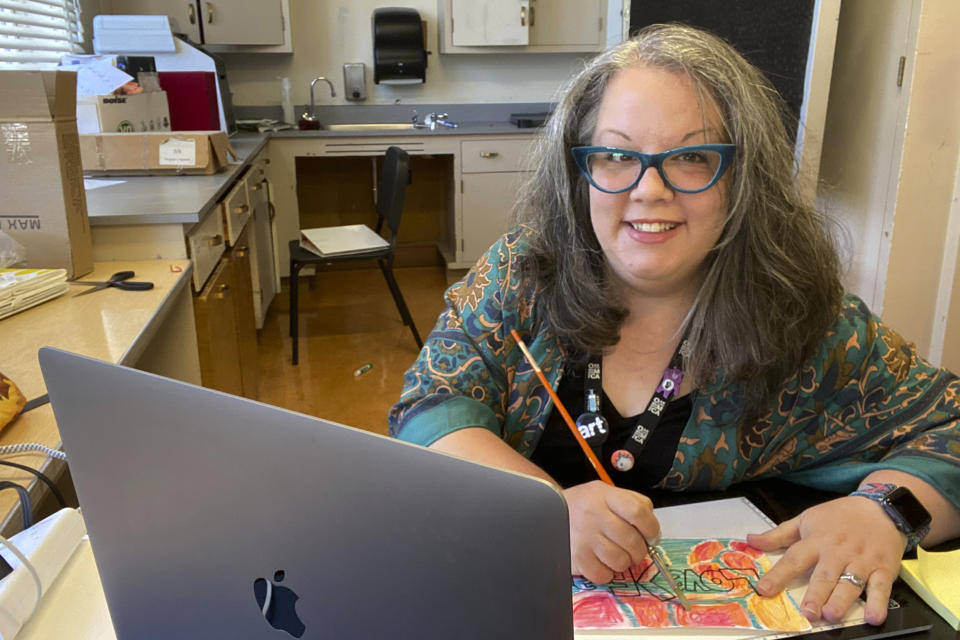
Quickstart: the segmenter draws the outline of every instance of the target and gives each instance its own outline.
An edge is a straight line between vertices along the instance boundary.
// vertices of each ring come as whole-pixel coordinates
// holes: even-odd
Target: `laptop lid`
[[[118,639],[175,638],[483,638],[573,638],[567,510],[560,493],[540,480],[487,467],[382,436],[155,375],[45,347],[38,356],[65,449]]]

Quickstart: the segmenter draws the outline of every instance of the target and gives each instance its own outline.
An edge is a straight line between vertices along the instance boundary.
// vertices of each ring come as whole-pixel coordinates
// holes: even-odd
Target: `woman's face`
[[[651,166],[634,188],[623,193],[609,194],[590,186],[590,212],[592,225],[613,274],[632,291],[644,295],[661,295],[686,291],[699,285],[705,258],[720,236],[726,214],[724,194],[726,177],[705,191],[693,194],[676,192],[664,184],[659,173]],[[706,96],[702,108],[694,84],[688,75],[646,66],[639,66],[618,71],[609,80],[601,101],[591,144],[623,148],[651,154],[682,146],[725,142],[719,112]]]

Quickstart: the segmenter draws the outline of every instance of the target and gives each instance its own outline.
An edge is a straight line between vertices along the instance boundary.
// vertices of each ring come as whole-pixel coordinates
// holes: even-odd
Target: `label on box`
[[[196,164],[196,141],[192,139],[184,139],[172,138],[159,145],[159,165],[164,166],[175,166],[192,165]]]

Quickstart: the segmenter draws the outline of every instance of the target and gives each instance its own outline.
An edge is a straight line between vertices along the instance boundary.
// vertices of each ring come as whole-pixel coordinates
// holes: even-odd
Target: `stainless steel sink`
[[[324,124],[322,128],[331,131],[365,131],[388,130],[407,130],[415,128],[412,123],[347,123],[345,124]]]

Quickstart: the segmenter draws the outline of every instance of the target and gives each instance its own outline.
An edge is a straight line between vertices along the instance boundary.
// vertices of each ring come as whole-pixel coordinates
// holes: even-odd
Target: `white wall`
[[[367,104],[551,102],[560,84],[578,68],[582,57],[577,54],[439,54],[437,26],[437,0],[408,0],[401,3],[372,0],[290,0],[293,54],[224,54],[234,105],[280,105],[280,86],[277,76],[290,76],[293,86],[293,102],[298,105],[309,102],[309,82],[318,75],[327,76],[336,87],[338,97],[331,99],[325,85],[317,85],[318,104],[356,104],[344,101],[342,64],[346,62],[363,62],[367,65],[368,93]],[[428,65],[425,84],[408,86],[374,85],[372,81],[372,35],[371,18],[374,8],[398,5],[416,9],[427,23]]]
[[[846,225],[852,242],[853,256],[846,283],[849,289],[862,296],[892,327],[917,344],[921,355],[953,367],[960,367],[960,336],[944,335],[944,327],[960,325],[959,313],[960,283],[953,283],[957,254],[956,207],[952,207],[960,148],[960,84],[956,81],[960,58],[955,36],[960,22],[960,4],[953,0],[843,0],[821,163],[820,205]],[[902,86],[896,86],[899,57],[905,58]]]

